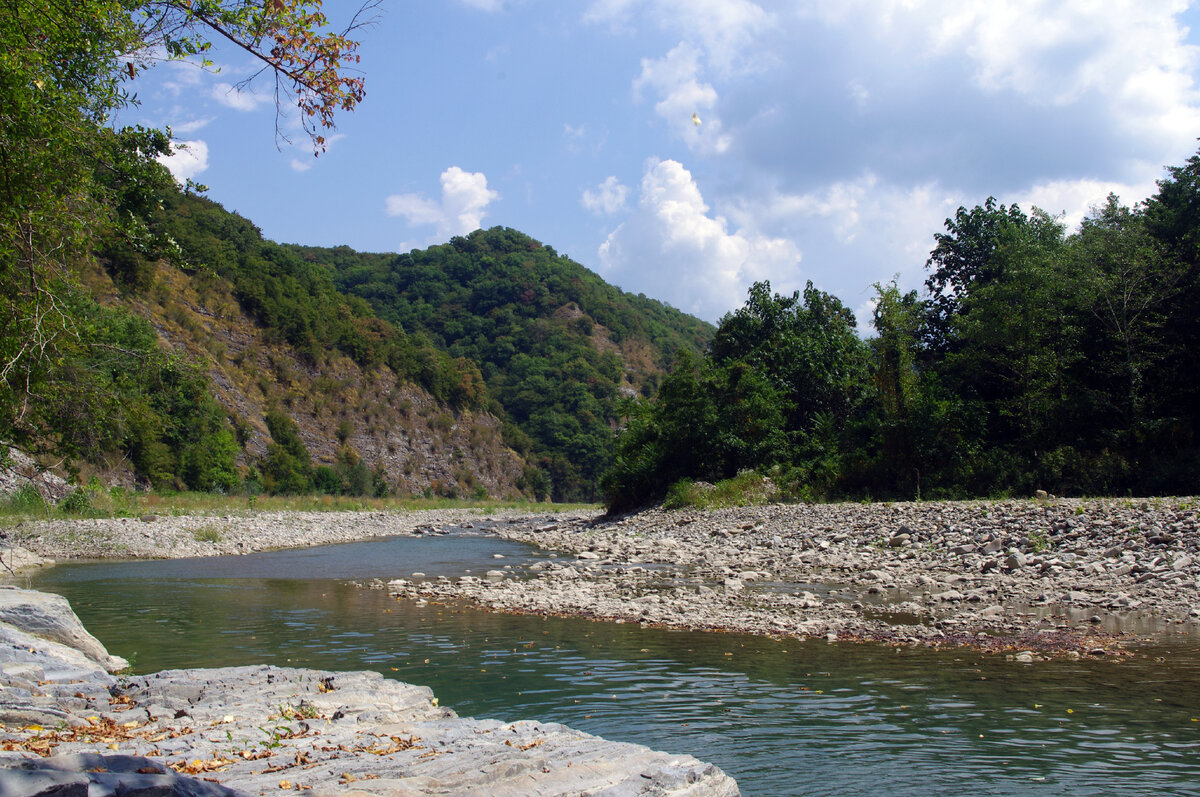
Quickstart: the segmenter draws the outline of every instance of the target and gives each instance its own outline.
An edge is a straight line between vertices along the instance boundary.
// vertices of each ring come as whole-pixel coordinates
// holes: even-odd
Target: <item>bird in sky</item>
[[[698,126],[701,124],[701,120],[697,113],[693,112],[691,119],[694,125]]]

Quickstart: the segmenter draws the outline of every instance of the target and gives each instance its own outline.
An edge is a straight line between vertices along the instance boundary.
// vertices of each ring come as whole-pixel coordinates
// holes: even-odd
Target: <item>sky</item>
[[[341,115],[327,151],[316,158],[293,113],[278,120],[269,81],[233,88],[255,68],[243,54],[215,49],[218,72],[183,63],[162,63],[133,81],[140,102],[117,121],[171,127],[182,148],[168,162],[175,176],[208,184],[211,198],[251,219],[273,241],[401,253],[496,225],[516,228],[569,256],[625,290],[650,296],[713,323],[743,304],[750,284],[766,279],[779,294],[803,289],[807,281],[843,300],[868,332],[874,285],[896,279],[902,289],[921,288],[934,236],[958,207],[980,205],[989,197],[1062,216],[1069,232],[1112,191],[1131,205],[1153,194],[1166,166],[1183,164],[1200,146],[1200,0],[577,0],[383,0],[375,24],[359,33],[367,97],[352,113]],[[359,6],[350,0],[327,0],[325,11],[334,22],[348,19]]]

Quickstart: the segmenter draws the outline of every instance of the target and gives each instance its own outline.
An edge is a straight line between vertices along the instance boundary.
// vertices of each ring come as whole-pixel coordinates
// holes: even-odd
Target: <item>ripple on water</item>
[[[368,544],[353,554],[338,545],[326,564],[317,548],[305,552],[303,580],[278,576],[296,561],[238,557],[194,571],[166,562],[56,567],[32,585],[66,594],[90,629],[118,655],[134,656],[138,670],[264,662],[333,669],[376,669],[386,675],[432,686],[443,703],[466,715],[559,721],[593,733],[711,760],[737,778],[746,795],[968,794],[977,795],[1200,794],[1200,696],[1200,650],[1186,638],[1172,637],[1169,648],[1114,661],[1051,662],[1030,666],[965,651],[892,650],[881,646],[769,640],[742,636],[640,629],[635,626],[500,615],[398,602],[382,593],[356,590],[318,576],[353,569],[358,555],[379,571],[379,549]],[[477,550],[392,551],[399,576],[418,568],[436,577],[437,567],[480,568],[498,551],[518,560],[529,549],[501,550],[496,541],[477,537]],[[416,541],[437,545],[453,536]]]

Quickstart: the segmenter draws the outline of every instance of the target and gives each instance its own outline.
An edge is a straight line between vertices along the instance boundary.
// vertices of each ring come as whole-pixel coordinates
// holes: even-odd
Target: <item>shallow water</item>
[[[456,575],[525,562],[539,553],[520,545],[483,537],[455,536],[399,539],[223,559],[65,565],[50,569],[27,583],[68,597],[87,626],[115,653],[133,659],[137,671],[261,662],[332,669],[375,669],[390,677],[431,686],[444,704],[464,715],[564,722],[581,730],[712,761],[735,777],[746,795],[995,795],[1200,794],[1200,648],[1193,637],[1169,636],[1123,660],[1057,662],[1023,665],[966,651],[943,652],[642,629],[632,625],[501,615],[403,602],[341,583],[348,578]]]

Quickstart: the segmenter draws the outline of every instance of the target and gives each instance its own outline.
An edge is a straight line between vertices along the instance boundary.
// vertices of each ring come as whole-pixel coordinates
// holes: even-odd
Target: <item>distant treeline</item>
[[[811,287],[790,296],[773,295],[767,282],[752,286],[747,305],[724,318],[705,357],[684,357],[651,401],[628,401],[615,464],[604,480],[610,509],[621,510],[659,499],[681,479],[715,482],[749,470],[770,476],[781,494],[796,499],[969,497],[1031,494],[1036,488],[1064,494],[1195,494],[1200,487],[1200,155],[1170,169],[1153,197],[1132,209],[1111,196],[1069,236],[1058,218],[989,200],[949,218],[928,259],[925,292],[901,292],[894,283],[875,286],[874,338],[860,339],[853,316],[837,298]]]

